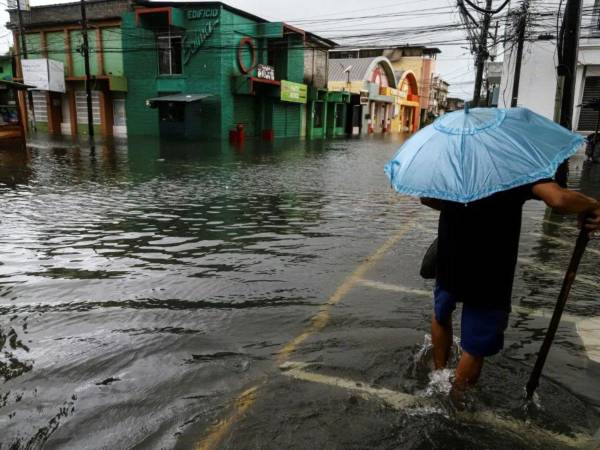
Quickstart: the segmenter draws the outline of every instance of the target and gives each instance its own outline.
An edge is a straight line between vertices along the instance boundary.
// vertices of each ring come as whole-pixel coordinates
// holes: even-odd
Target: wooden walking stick
[[[564,280],[563,284],[553,315],[552,319],[539,353],[532,373],[526,387],[527,395],[527,400],[531,400],[535,391],[539,387],[539,382],[546,360],[554,339],[568,298],[582,258],[590,239],[589,233],[585,228],[585,219],[584,224],[577,240],[576,246]]]

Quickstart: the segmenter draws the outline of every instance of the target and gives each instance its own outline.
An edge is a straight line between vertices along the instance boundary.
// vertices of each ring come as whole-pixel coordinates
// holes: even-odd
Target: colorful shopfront
[[[399,88],[393,93],[396,100],[395,106],[396,112],[392,121],[392,131],[408,133],[416,132],[420,126],[420,101],[417,81],[415,75],[412,71],[404,71],[397,74],[398,78],[398,84]]]
[[[34,6],[25,15],[24,27],[27,56],[22,58],[18,13],[16,9],[11,9],[8,27],[12,31],[16,57],[14,79],[33,85],[36,89],[31,92],[33,107],[33,114],[22,104],[24,120],[41,132],[58,135],[75,135],[88,133],[88,120],[85,87],[85,64],[82,51],[83,39],[81,28],[81,6],[79,2]],[[124,136],[126,131],[125,100],[127,93],[127,80],[124,76],[121,27],[121,14],[130,8],[130,2],[123,0],[106,0],[102,2],[91,2],[87,5],[88,33],[93,114],[92,119],[96,136]]]
[[[26,132],[22,109],[18,100],[18,96],[25,97],[25,91],[34,86],[29,86],[24,84],[12,81],[0,80],[0,150],[11,149],[24,149],[25,144]]]
[[[332,43],[281,22],[271,22],[218,2],[180,2],[158,3],[153,2],[123,15],[124,61],[129,83],[129,94],[127,100],[128,134],[136,135],[178,136],[195,139],[224,139],[236,133],[268,139],[284,137],[300,137],[306,135],[307,123],[308,87],[305,82],[305,50],[314,40],[318,40],[320,46]]]
[[[405,124],[409,132],[418,129],[418,117],[419,109],[417,95],[417,86],[414,76],[407,76],[401,79],[402,85],[398,82],[391,63],[386,57],[375,57],[373,58],[362,58],[334,59],[330,60],[328,88],[332,91],[336,91],[350,93],[352,97],[349,108],[347,124],[347,130],[354,135],[360,134],[381,133],[404,130],[401,124]]]
[[[351,102],[351,94],[347,92],[329,91],[326,89],[312,89],[309,96],[310,100],[307,121],[308,119],[307,138],[312,139],[345,136],[347,133],[348,109],[347,105]]]

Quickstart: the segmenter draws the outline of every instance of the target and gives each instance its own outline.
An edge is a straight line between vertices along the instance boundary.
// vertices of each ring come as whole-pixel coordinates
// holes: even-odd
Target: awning
[[[213,94],[173,94],[175,95],[170,95],[153,98],[147,101],[151,103],[162,102],[171,102],[190,103],[199,101],[213,96]]]
[[[5,80],[0,80],[0,88],[5,88],[9,89],[22,90],[33,89],[36,87],[34,86],[25,84],[17,82]]]

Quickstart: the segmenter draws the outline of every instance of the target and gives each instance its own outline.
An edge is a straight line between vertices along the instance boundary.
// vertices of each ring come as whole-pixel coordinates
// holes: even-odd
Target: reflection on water
[[[227,144],[169,143],[140,138],[119,144],[98,146],[93,154],[74,145],[39,147],[17,154],[0,153],[0,325],[0,444],[4,447],[94,448],[101,442],[109,448],[193,446],[194,440],[227,410],[230,399],[246,385],[274,369],[274,353],[300,331],[349,272],[405,222],[421,215],[420,224],[435,229],[435,215],[422,209],[415,200],[393,194],[381,170],[401,142],[395,137],[371,139],[300,142],[291,140],[268,144],[249,141],[235,148]],[[542,205],[532,203],[526,210],[522,255],[545,267],[563,270],[571,249],[542,235],[568,241],[574,240],[573,219],[552,215],[545,224]],[[551,309],[560,279],[522,265],[514,296],[522,307]],[[527,315],[518,316],[506,355],[516,361],[530,361],[547,321]],[[399,270],[418,289],[430,288],[417,278],[415,258],[430,244],[431,234],[423,231],[412,235],[394,255],[399,266],[388,266],[392,283]],[[406,367],[410,367],[414,345],[422,340],[429,302],[399,304],[395,313],[420,336],[398,343],[406,353]],[[600,314],[600,304],[593,286],[578,285],[568,313],[592,317]],[[590,385],[588,402],[600,404],[600,395],[591,384],[598,364],[590,362],[585,367],[556,374],[559,380]],[[575,163],[573,184],[600,196],[600,174],[596,168]],[[573,324],[559,342],[563,349],[556,354],[580,366],[581,344],[574,353],[568,334],[577,335]],[[597,260],[588,256],[582,267],[583,274],[598,281]]]

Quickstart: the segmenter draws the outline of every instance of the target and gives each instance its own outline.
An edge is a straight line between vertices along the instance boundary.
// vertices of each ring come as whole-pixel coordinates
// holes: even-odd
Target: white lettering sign
[[[23,72],[23,82],[28,85],[35,86],[35,90],[41,90],[65,93],[66,91],[64,72],[64,64],[61,62],[43,58],[39,59],[25,59],[21,61]]]
[[[212,19],[216,18],[220,16],[220,9],[216,8],[215,9],[193,10],[187,10],[187,16],[188,20],[208,19]]]
[[[275,81],[275,71],[273,67],[271,66],[259,64],[257,67],[257,78],[269,80]]]

